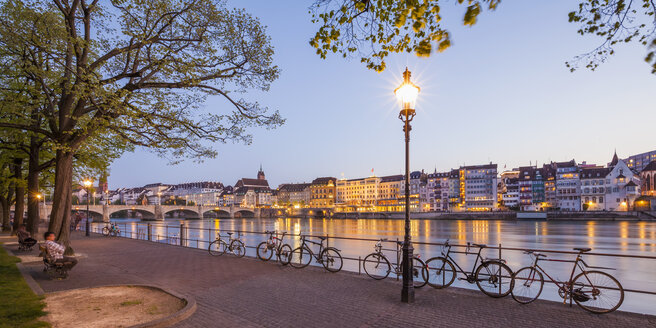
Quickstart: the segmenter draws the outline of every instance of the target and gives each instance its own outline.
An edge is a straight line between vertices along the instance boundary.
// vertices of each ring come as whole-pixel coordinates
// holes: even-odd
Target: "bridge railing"
[[[207,250],[211,242],[215,240],[217,233],[222,233],[221,238],[227,238],[226,232],[238,233],[242,236],[257,236],[258,243],[251,245],[244,242],[247,249],[255,250],[260,241],[264,241],[269,234],[268,232],[258,231],[206,228],[190,227],[184,224],[177,226],[163,224],[134,222],[129,223],[117,222],[120,232],[119,237],[148,241],[190,248]],[[553,254],[571,255],[572,259],[580,252],[573,251],[509,247],[500,244],[486,247],[491,250],[502,260],[508,253],[515,254],[530,251]],[[609,253],[587,252],[584,257],[596,257],[600,258],[609,257],[620,259],[631,259],[641,261],[646,261],[645,267],[656,268],[656,256],[644,255],[636,255]],[[381,238],[366,238],[329,235],[321,235],[303,234],[303,236],[314,238],[326,238],[326,247],[341,241],[371,242],[372,247]],[[656,296],[656,284],[645,288],[624,288],[625,292],[652,296]],[[363,259],[369,253],[359,256],[342,256],[343,260],[357,262],[357,273],[362,275],[363,267]],[[445,247],[444,243],[412,241],[416,250],[420,245],[426,247]],[[91,232],[100,234],[107,224],[94,223],[91,228]],[[449,246],[458,249],[466,249],[472,247],[471,245],[449,243]],[[400,252],[399,239],[391,240],[385,239],[384,242],[393,243]],[[301,235],[286,231],[287,238],[300,238]],[[397,265],[395,257],[389,257],[391,264]],[[256,258],[255,254],[247,252],[245,256]],[[399,275],[389,275],[393,278],[399,279]],[[545,283],[554,283],[545,278]],[[510,267],[515,271],[520,267]],[[464,254],[468,252],[459,251],[457,253]],[[571,271],[571,266],[567,268],[567,272]],[[277,231],[278,235],[284,231]],[[643,282],[642,286],[649,285]]]

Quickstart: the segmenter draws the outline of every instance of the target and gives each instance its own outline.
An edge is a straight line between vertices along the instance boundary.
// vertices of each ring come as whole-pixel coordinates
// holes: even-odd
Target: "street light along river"
[[[608,222],[586,221],[498,221],[476,220],[412,220],[411,227],[414,252],[426,260],[440,253],[442,247],[417,244],[423,242],[440,243],[449,238],[452,244],[480,243],[495,246],[501,243],[503,247],[528,248],[571,251],[573,247],[591,247],[595,253],[656,256],[656,222],[634,222],[622,221]],[[199,248],[207,248],[208,230],[201,232],[195,229],[229,230],[256,231],[277,230],[296,234],[326,235],[344,237],[402,240],[404,232],[404,220],[346,219],[313,219],[282,218],[278,219],[252,219],[182,220],[151,221],[153,234],[164,239],[168,229],[169,236],[177,233],[182,222],[188,229],[189,247],[194,247],[199,239]],[[585,260],[589,265],[617,268],[609,272],[619,280],[625,289],[632,289],[656,291],[656,260],[594,256],[586,256]],[[343,257],[362,258],[373,251],[374,242],[368,241],[331,239],[330,245],[339,248]],[[644,313],[656,314],[656,296],[628,293],[620,310]],[[516,251],[504,251],[503,256],[508,262],[509,267],[516,270],[529,264],[528,256]],[[570,264],[545,262],[545,268],[559,279],[566,279],[571,269]],[[136,238],[137,224],[144,230],[146,222],[133,219],[111,219],[134,233]],[[247,246],[255,246],[267,236],[256,234],[246,234],[241,238]],[[456,259],[468,271],[475,256],[468,257],[458,253]],[[542,297],[558,301],[555,290],[549,290],[550,285],[546,284]],[[358,272],[358,261],[345,261],[343,270]],[[575,255],[561,254],[548,254],[549,258],[573,259]],[[298,237],[292,239],[287,234],[284,241],[295,247],[299,245]],[[497,250],[487,249],[485,254],[489,257],[496,257]],[[453,286],[471,288],[469,284],[456,281]],[[255,256],[255,249],[248,247],[247,256]],[[96,229],[105,225],[96,222]]]

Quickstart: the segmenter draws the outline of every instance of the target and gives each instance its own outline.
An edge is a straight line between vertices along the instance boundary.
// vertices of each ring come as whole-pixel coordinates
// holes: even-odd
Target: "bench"
[[[68,262],[57,262],[48,252],[47,248],[43,245],[39,245],[39,248],[42,254],[40,254],[43,258],[44,267],[43,271],[49,275],[51,279],[64,279],[68,277],[68,271],[70,271],[72,263]]]

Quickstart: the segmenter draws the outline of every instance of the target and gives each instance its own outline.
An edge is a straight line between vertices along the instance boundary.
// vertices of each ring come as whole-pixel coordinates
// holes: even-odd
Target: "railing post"
[[[148,223],[147,230],[148,237],[148,241],[152,241],[152,227],[150,223]]]
[[[183,234],[184,229],[184,225],[182,222],[180,225],[180,230],[179,234],[180,240],[180,246],[184,246],[183,244],[184,236],[184,232]]]

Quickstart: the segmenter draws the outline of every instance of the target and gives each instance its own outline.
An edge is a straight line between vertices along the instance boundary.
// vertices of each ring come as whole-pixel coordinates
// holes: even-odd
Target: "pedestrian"
[[[33,238],[31,238],[31,234],[26,230],[26,226],[25,224],[21,224],[18,228],[17,232],[17,236],[19,240],[19,242],[23,244],[28,247],[30,247],[34,246],[37,242],[38,241]]]

